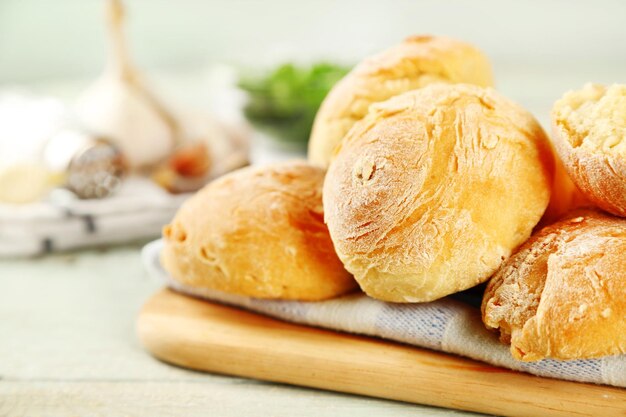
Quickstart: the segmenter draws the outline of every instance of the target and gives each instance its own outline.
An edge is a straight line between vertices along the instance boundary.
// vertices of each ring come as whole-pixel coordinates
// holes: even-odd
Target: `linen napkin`
[[[381,338],[416,346],[459,355],[497,366],[540,376],[575,381],[626,387],[626,355],[606,357],[598,359],[565,361],[545,360],[534,362],[521,362],[513,359],[508,347],[498,342],[496,335],[486,330],[481,321],[479,308],[449,296],[431,303],[411,304],[397,304],[378,301],[361,294],[354,294],[326,301],[308,302],[264,300],[228,294],[212,290],[193,288],[174,281],[161,266],[159,256],[164,243],[159,240],[147,244],[142,251],[143,263],[149,274],[176,291],[213,301],[238,307],[290,322]]]
[[[59,199],[24,205],[0,204],[0,257],[31,256],[55,251],[72,249],[80,247],[127,242],[135,240],[154,238],[160,234],[162,225],[168,222],[188,195],[171,195],[148,179],[139,177],[126,178],[120,188],[114,195],[100,200],[83,200],[76,198]]]

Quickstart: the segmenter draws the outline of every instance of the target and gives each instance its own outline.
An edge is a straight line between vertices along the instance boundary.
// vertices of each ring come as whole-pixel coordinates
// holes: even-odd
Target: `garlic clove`
[[[211,158],[211,168],[210,175],[213,177],[243,166],[248,164],[249,138],[250,132],[245,131],[244,127],[238,126],[231,126],[219,120],[215,119],[212,115],[205,111],[186,109],[185,113],[180,113],[178,119],[181,123],[181,128],[185,133],[185,137],[194,139],[194,142],[204,144]]]
[[[78,99],[75,110],[79,119],[87,129],[106,137],[123,152],[131,168],[139,169],[151,167],[165,159],[180,140],[180,130],[176,119],[142,81],[142,77],[131,63],[123,33],[124,10],[120,0],[107,0],[106,19],[108,34],[109,54],[104,74]]]
[[[106,137],[113,143],[117,145],[125,156],[130,166],[134,168],[141,168],[155,164],[167,157],[172,150],[175,142],[171,128],[155,110],[145,101],[144,97],[134,91],[133,86],[128,85],[106,73],[90,87],[79,99],[76,106],[76,112],[79,119],[86,128]]]

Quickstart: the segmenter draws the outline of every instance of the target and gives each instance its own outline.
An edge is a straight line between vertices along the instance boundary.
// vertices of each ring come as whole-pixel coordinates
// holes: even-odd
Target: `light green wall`
[[[256,64],[292,57],[307,59],[328,56],[351,62],[366,54],[391,44],[409,34],[429,32],[459,37],[476,43],[488,52],[497,66],[542,65],[549,71],[555,64],[621,66],[626,69],[626,1],[617,0],[587,1],[558,0],[548,1],[449,0],[379,1],[353,0],[338,1],[324,0],[308,1],[286,0],[247,1],[241,0],[127,0],[130,18],[129,31],[136,56],[142,67],[167,70],[202,66],[221,61]],[[100,71],[103,57],[102,0],[0,0],[0,80],[2,84],[46,79],[90,76]]]

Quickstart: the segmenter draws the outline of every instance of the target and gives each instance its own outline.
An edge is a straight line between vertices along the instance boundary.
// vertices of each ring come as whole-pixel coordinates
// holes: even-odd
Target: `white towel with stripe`
[[[148,179],[139,177],[125,179],[119,190],[112,196],[99,200],[83,200],[76,198],[21,205],[0,204],[0,257],[30,256],[84,247],[113,244],[154,238],[160,235],[161,229],[173,216],[178,208],[188,195],[171,195]]]
[[[509,348],[498,341],[496,335],[486,330],[481,321],[479,308],[450,297],[429,303],[415,304],[399,304],[387,303],[372,299],[362,294],[354,294],[331,300],[318,302],[304,302],[264,300],[222,293],[217,291],[188,287],[172,279],[161,266],[159,256],[164,243],[159,239],[144,247],[142,254],[144,265],[149,274],[176,291],[213,301],[239,307],[286,321],[358,334],[372,336],[463,356],[497,366],[540,376],[575,381],[609,385],[626,388],[626,355],[606,357],[598,359],[565,361],[549,360],[528,363],[514,360],[509,352]]]

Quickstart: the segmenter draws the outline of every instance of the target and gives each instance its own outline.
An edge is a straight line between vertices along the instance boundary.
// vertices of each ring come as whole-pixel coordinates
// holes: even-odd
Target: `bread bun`
[[[555,154],[554,163],[555,167],[554,172],[554,178],[552,186],[550,202],[543,217],[539,223],[538,227],[543,227],[552,224],[567,215],[573,210],[585,207],[594,207],[586,198],[570,178],[568,173],[559,157]]]
[[[626,85],[613,85],[609,87],[598,85],[588,84],[581,90],[567,93],[555,103],[552,113],[555,146],[567,169],[570,176],[587,198],[599,207],[615,215],[626,216]]]
[[[545,134],[530,114],[493,90],[465,84],[437,84],[408,92],[371,107],[368,115],[354,126],[342,142],[326,176],[323,199],[327,224],[338,254],[348,271],[352,272],[363,290],[372,297],[393,302],[420,302],[433,300],[473,286],[488,279],[515,247],[526,240],[541,217],[549,201],[554,158]]]
[[[485,293],[482,308],[484,322],[488,328],[499,330],[503,341],[511,344],[511,353],[517,360],[532,361],[546,358],[565,359],[581,359],[626,353],[626,220],[595,212],[585,212],[542,229],[520,248],[503,266],[491,280]]]
[[[335,147],[355,123],[366,115],[369,107],[373,103],[384,101],[396,95],[436,82],[459,83],[468,83],[491,87],[493,80],[491,67],[486,57],[476,48],[469,44],[449,38],[429,36],[414,36],[408,38],[403,42],[381,53],[366,59],[358,65],[331,90],[318,111],[314,124],[309,144],[309,161],[324,168],[328,166]]]
[[[336,255],[323,219],[322,200],[321,195],[324,172],[303,162],[288,162],[260,168],[255,167],[245,168],[226,175],[208,185],[183,204],[171,223],[164,228],[165,247],[162,253],[162,264],[172,277],[187,285],[208,288],[253,297],[279,299],[318,300],[330,298],[343,294],[356,288],[354,280],[345,270]]]

